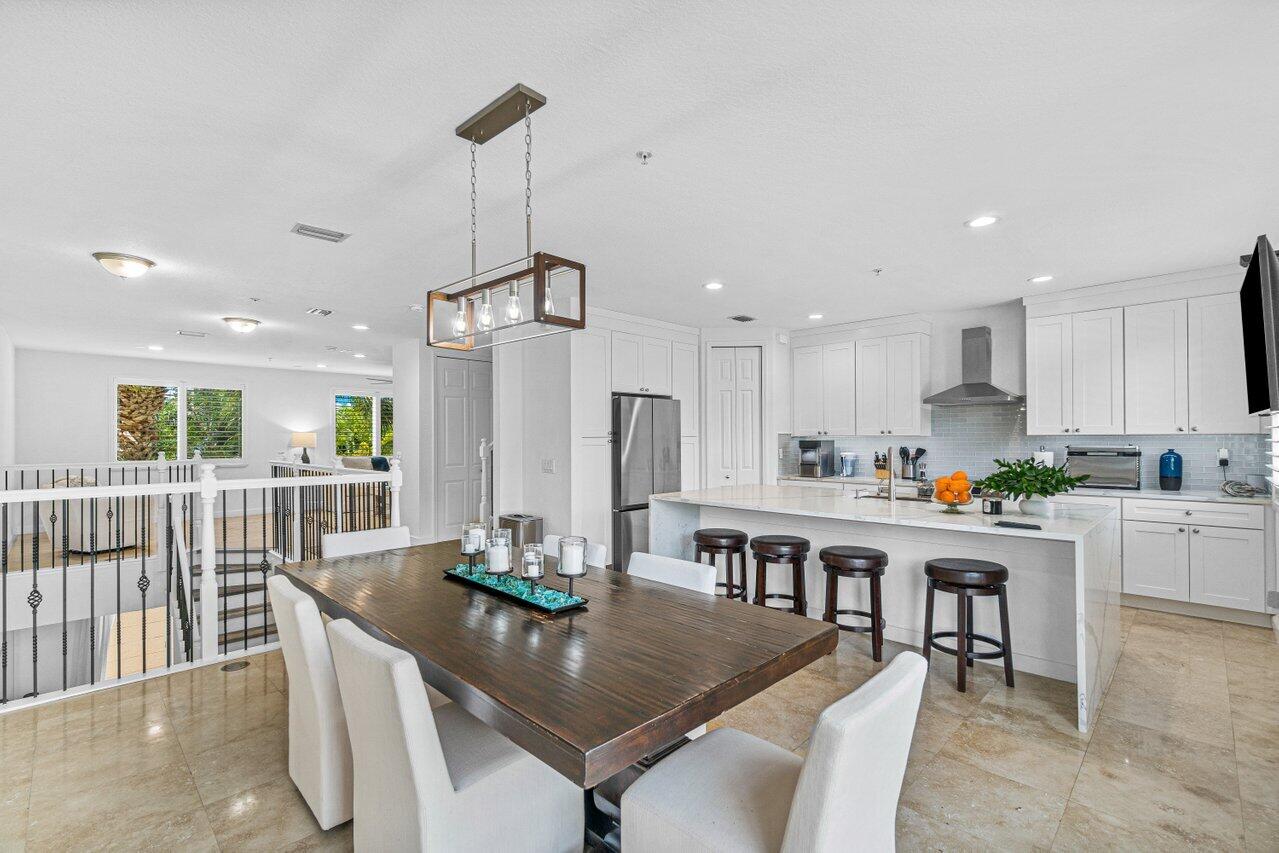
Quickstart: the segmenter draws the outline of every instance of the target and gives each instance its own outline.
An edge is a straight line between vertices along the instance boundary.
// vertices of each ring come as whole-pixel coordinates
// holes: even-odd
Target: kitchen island
[[[958,514],[943,514],[939,504],[902,500],[894,501],[799,486],[746,485],[662,494],[651,496],[650,552],[691,559],[693,531],[702,527],[733,527],[753,535],[788,534],[806,537],[813,545],[806,568],[806,593],[810,618],[822,617],[826,580],[817,556],[822,547],[839,544],[879,548],[890,556],[882,590],[885,637],[918,647],[922,642],[925,589],[924,561],[942,556],[991,560],[1009,567],[1008,593],[1014,665],[1018,670],[1076,683],[1078,690],[1078,726],[1087,732],[1120,654],[1120,516],[1113,507],[1080,504],[1058,505],[1052,518],[1024,516],[1014,510],[1002,516],[983,516],[975,503]],[[841,606],[868,609],[868,584],[841,578]],[[976,633],[999,635],[996,607],[978,599],[974,615]],[[954,597],[938,595],[934,630],[955,628]],[[768,591],[786,591],[789,572],[770,571]],[[1040,524],[1041,531],[994,526],[1000,519]],[[752,600],[754,595],[754,568],[747,572]]]

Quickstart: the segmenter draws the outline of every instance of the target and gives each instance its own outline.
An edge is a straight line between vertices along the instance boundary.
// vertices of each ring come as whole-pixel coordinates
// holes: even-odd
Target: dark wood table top
[[[648,581],[610,570],[595,570],[575,582],[575,592],[590,599],[586,609],[549,617],[443,577],[444,571],[459,562],[455,541],[352,557],[307,561],[278,568],[315,599],[321,611],[334,618],[350,618],[371,634],[411,653],[418,661],[424,680],[577,784],[589,788],[835,649],[838,631],[827,623]],[[565,580],[549,576],[547,585],[566,589]]]

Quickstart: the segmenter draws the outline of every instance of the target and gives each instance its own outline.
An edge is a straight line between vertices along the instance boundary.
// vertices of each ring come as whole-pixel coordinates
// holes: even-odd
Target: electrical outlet
[[[1218,461],[1218,465],[1224,467],[1229,466],[1229,450],[1226,448],[1220,448],[1217,453]]]
[[[778,460],[783,462],[784,458],[784,453],[783,448],[779,447],[777,450]]]
[[[548,474],[552,474],[556,473],[555,458],[543,458],[541,462],[541,467],[542,473]]]

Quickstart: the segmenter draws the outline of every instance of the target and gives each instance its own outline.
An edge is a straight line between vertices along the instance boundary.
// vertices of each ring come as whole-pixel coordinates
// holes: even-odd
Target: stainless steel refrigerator
[[[648,552],[649,511],[649,495],[681,490],[680,402],[667,396],[615,393],[612,398],[613,476],[613,535],[612,566],[623,571],[628,567],[631,552]]]

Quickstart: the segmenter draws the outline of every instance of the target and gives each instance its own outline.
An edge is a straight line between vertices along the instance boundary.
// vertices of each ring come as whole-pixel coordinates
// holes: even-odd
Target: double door
[[[793,389],[793,421],[792,432],[797,435],[852,435],[855,431],[855,353],[853,341],[832,344],[797,347],[792,351]]]
[[[923,385],[923,371],[926,361],[924,352],[925,338],[919,334],[905,334],[856,341],[856,435],[923,435],[931,431],[925,427],[925,409],[921,402]]]
[[[673,344],[670,340],[638,335],[614,330],[612,334],[612,390],[621,393],[641,393],[659,395],[672,395],[672,374]]]
[[[761,483],[762,437],[762,350],[758,347],[711,347],[708,368],[709,393],[708,397],[706,442],[708,486],[755,484]]]
[[[1206,526],[1193,523],[1172,523],[1125,520],[1123,524],[1123,592],[1131,594],[1259,612],[1264,611],[1264,530]]]
[[[1027,434],[1053,434],[1111,435],[1124,433],[1124,308],[1113,308],[1086,312],[1028,319],[1027,325]]]

